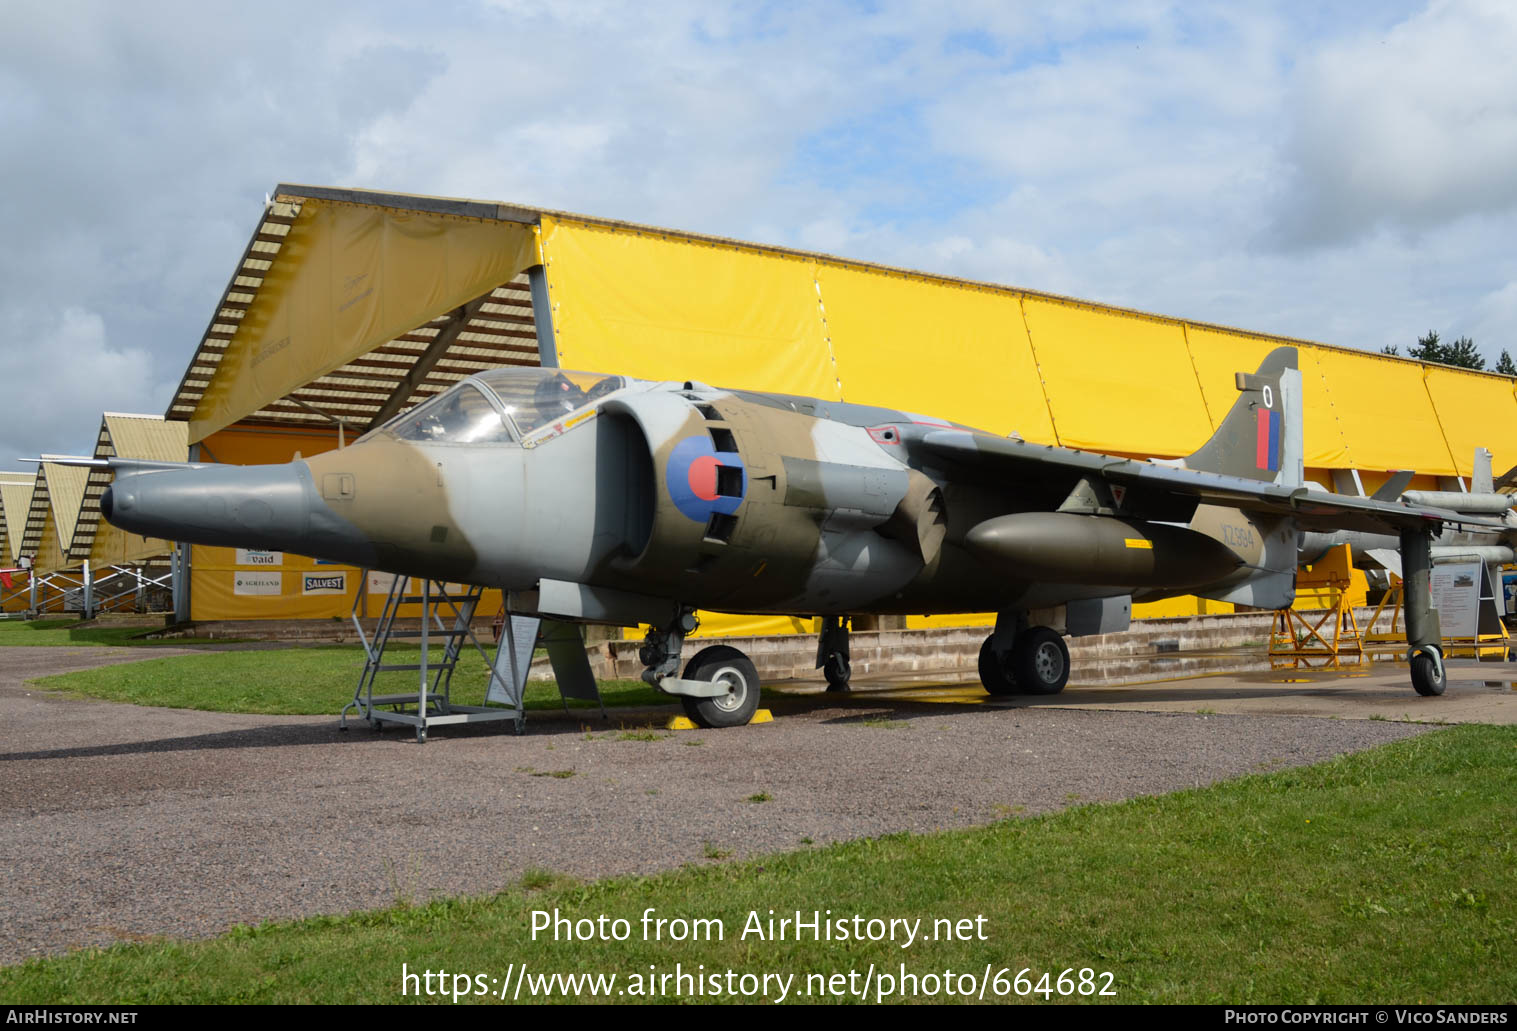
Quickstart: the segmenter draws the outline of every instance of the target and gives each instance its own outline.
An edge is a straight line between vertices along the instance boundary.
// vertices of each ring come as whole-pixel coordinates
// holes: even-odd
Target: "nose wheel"
[[[681,702],[691,720],[706,728],[723,728],[745,725],[751,720],[759,701],[760,685],[755,666],[740,650],[729,646],[710,646],[698,652],[685,667],[683,678],[688,681],[706,681],[725,687],[724,693],[708,698],[681,696]]]
[[[851,669],[850,632],[849,618],[845,616],[823,616],[821,622],[816,665],[822,670],[828,686],[828,692],[846,692],[850,690]]]

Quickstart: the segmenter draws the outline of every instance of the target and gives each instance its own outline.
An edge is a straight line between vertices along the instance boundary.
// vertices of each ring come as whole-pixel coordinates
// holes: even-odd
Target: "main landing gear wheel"
[[[683,695],[680,699],[689,718],[700,726],[708,728],[723,728],[745,725],[750,721],[757,708],[760,692],[760,683],[753,663],[738,649],[728,646],[710,646],[698,652],[685,667],[683,679],[727,684],[727,693],[713,698],[695,698]]]
[[[1443,694],[1447,686],[1446,671],[1435,661],[1433,656],[1424,651],[1413,655],[1410,661],[1411,680],[1415,689],[1420,696],[1437,696]]]
[[[1013,676],[1023,692],[1030,694],[1051,695],[1059,693],[1067,683],[1070,667],[1068,650],[1060,634],[1048,627],[1033,627],[1019,635],[1012,651],[1010,667]]]
[[[823,670],[829,692],[848,692],[851,676],[851,664],[848,658],[839,653],[834,652],[828,655],[823,665]]]
[[[1019,693],[1016,681],[1010,673],[1004,660],[1006,656],[996,653],[992,647],[993,637],[987,637],[981,647],[978,662],[978,668],[981,681],[988,693],[994,696],[1007,696]]]

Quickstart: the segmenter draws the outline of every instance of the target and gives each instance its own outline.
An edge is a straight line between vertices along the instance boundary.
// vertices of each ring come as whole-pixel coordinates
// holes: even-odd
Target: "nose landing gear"
[[[748,724],[757,709],[761,688],[755,666],[740,650],[726,645],[709,646],[699,651],[686,665],[681,677],[675,676],[685,636],[698,626],[693,610],[685,609],[671,626],[650,629],[638,656],[645,666],[642,679],[663,691],[679,698],[689,718],[701,727],[724,728]]]

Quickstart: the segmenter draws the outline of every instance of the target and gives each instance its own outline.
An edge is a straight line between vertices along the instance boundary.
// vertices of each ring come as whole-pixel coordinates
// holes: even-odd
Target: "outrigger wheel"
[[[823,672],[830,691],[837,692],[844,692],[849,690],[849,684],[851,676],[851,664],[848,658],[839,652],[833,652],[828,654],[823,665]]]
[[[727,684],[727,694],[709,698],[681,696],[680,700],[689,718],[700,726],[708,728],[724,728],[744,725],[749,722],[757,709],[760,693],[760,683],[754,664],[739,650],[730,646],[720,645],[704,648],[693,656],[684,669],[683,679]]]
[[[1410,659],[1410,672],[1413,685],[1418,694],[1422,696],[1436,696],[1444,694],[1447,684],[1446,671],[1439,655],[1433,646],[1427,646],[1414,652]]]

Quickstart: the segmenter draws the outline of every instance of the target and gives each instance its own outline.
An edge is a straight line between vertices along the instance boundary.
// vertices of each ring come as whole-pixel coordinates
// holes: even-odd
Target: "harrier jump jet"
[[[787,395],[539,368],[496,369],[465,380],[341,449],[281,465],[244,467],[109,459],[116,479],[101,501],[104,517],[127,531],[180,541],[286,551],[390,572],[504,588],[512,613],[556,621],[650,627],[641,654],[647,681],[680,698],[694,720],[711,727],[746,723],[757,705],[759,686],[753,663],[730,645],[704,647],[680,670],[681,647],[698,610],[822,617],[818,662],[833,687],[845,687],[849,676],[848,618],[863,614],[998,612],[978,659],[982,683],[993,695],[1058,693],[1070,674],[1065,637],[1126,629],[1132,603],[1187,593],[1269,609],[1292,603],[1300,532],[1348,529],[1397,535],[1406,585],[1412,685],[1422,694],[1440,694],[1445,685],[1438,621],[1429,599],[1429,543],[1445,523],[1479,524],[1482,518],[1433,507],[1327,493],[1303,484],[1301,380],[1293,347],[1270,353],[1255,373],[1236,375],[1238,397],[1214,436],[1183,461],[1140,461],[1026,442],[903,411]]]

